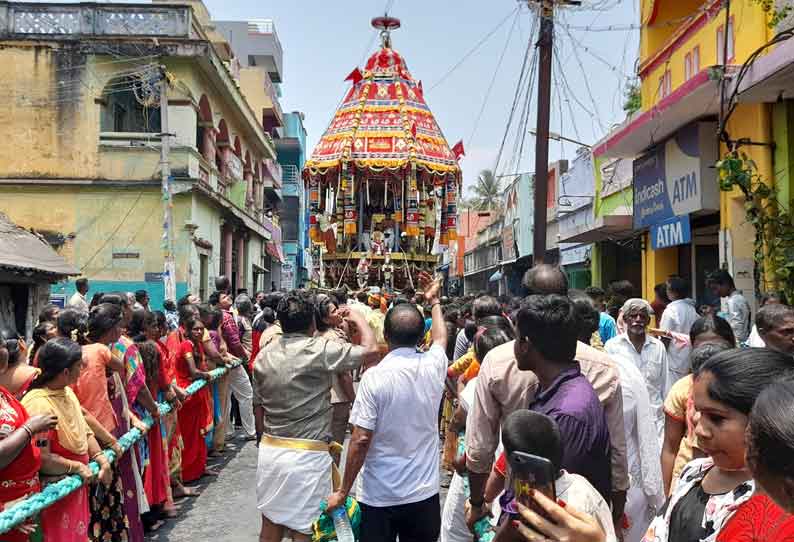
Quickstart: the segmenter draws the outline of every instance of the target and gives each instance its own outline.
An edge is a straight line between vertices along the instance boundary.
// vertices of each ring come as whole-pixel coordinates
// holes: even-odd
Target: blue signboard
[[[638,229],[649,227],[677,216],[683,216],[704,210],[717,210],[719,203],[718,185],[713,165],[716,160],[716,143],[709,123],[694,123],[683,128],[670,138],[636,159],[633,164],[634,206],[634,227]]]
[[[691,242],[691,230],[689,216],[685,215],[679,217],[675,217],[653,225],[650,231],[652,250],[656,250],[689,243]]]

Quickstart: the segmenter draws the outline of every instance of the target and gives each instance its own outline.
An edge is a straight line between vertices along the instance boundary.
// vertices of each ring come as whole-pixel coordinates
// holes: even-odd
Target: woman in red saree
[[[4,480],[0,487],[0,509],[4,509],[40,490],[39,471],[42,465],[40,453],[32,437],[38,433],[45,432],[55,427],[58,418],[51,415],[30,417],[24,407],[7,389],[0,387],[0,480]],[[28,522],[1,536],[5,542],[27,542],[36,525],[32,522]],[[0,341],[0,372],[8,368],[9,352],[6,341]]]
[[[43,463],[47,466],[46,472],[50,474],[67,475],[77,474],[87,481],[92,481],[94,477],[88,466],[90,458],[100,464],[99,480],[108,487],[112,480],[112,470],[84,417],[78,400],[69,386],[78,380],[82,366],[82,356],[81,347],[70,339],[58,338],[48,342],[39,350],[39,365],[42,372],[23,399],[22,404],[31,415],[57,416],[57,425],[46,433],[37,436],[37,444],[40,449]],[[40,515],[43,540],[63,542],[84,542],[89,538],[88,529],[90,519],[88,494],[89,486],[82,487],[43,510]]]
[[[196,480],[204,474],[206,468],[207,452],[205,437],[208,431],[208,420],[211,420],[212,413],[209,407],[209,388],[205,386],[189,397],[178,412],[178,425],[184,444],[182,455],[182,482],[190,482]],[[175,370],[177,385],[181,388],[187,388],[193,381],[201,379],[209,380],[210,376],[206,369],[202,340],[205,327],[199,318],[193,318],[185,321],[185,337],[180,346],[179,354],[175,361]]]

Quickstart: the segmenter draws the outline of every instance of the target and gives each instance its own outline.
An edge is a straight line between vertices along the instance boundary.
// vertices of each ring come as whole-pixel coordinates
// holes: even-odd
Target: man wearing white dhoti
[[[259,542],[280,542],[287,531],[292,533],[294,541],[309,541],[312,523],[320,513],[320,501],[332,491],[332,460],[329,451],[332,417],[331,390],[334,373],[346,373],[375,360],[378,352],[374,334],[363,317],[353,310],[344,314],[361,332],[361,346],[342,344],[313,336],[315,331],[313,298],[308,292],[294,292],[285,296],[278,305],[277,314],[283,333],[264,347],[257,356],[254,366],[254,401],[257,431],[260,437],[257,479],[257,506],[263,516]]]

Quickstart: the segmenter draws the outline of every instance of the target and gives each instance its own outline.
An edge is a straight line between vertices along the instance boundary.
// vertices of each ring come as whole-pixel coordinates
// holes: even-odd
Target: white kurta
[[[629,527],[624,533],[624,542],[639,542],[656,514],[656,510],[664,503],[664,496],[660,458],[661,448],[653,420],[653,415],[643,377],[638,368],[623,356],[614,356],[614,360],[620,374],[623,403],[623,411],[630,482],[625,511],[629,521]]]
[[[669,378],[669,363],[666,348],[660,340],[647,334],[640,354],[629,339],[627,334],[623,333],[605,343],[605,351],[613,357],[620,356],[633,363],[642,374],[649,397],[649,400],[660,443],[664,433],[664,413],[663,404],[670,387]]]
[[[665,309],[659,327],[665,331],[676,332],[688,335],[694,323],[699,317],[695,308],[694,300],[688,299],[680,299],[671,302]],[[669,379],[670,385],[690,372],[690,364],[689,357],[692,349],[690,344],[678,341],[671,341],[667,350],[669,358]]]

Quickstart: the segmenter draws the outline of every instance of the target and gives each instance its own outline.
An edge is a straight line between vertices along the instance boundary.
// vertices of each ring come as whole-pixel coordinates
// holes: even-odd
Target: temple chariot
[[[400,26],[399,20],[391,17],[377,17],[371,22],[381,33],[381,48],[371,56],[362,71],[357,67],[347,78],[352,84],[302,171],[308,196],[310,236],[314,250],[314,279],[323,288],[334,288],[345,285],[354,290],[377,287],[388,293],[414,285],[419,271],[435,272],[441,251],[456,237],[458,195],[461,187],[461,171],[457,160],[463,151],[462,144],[450,148],[425,101],[422,83],[413,78],[400,54],[392,48],[391,32]]]

